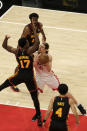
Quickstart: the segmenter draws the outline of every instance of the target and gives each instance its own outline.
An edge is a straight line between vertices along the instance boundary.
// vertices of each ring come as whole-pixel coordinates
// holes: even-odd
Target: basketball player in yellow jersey
[[[34,24],[36,28],[37,35],[39,36],[40,32],[42,35],[42,42],[43,44],[46,40],[46,37],[44,32],[42,23],[38,22],[39,16],[37,13],[31,13],[29,16],[29,18],[31,22],[31,23],[25,26],[22,34],[21,37],[25,37],[29,42],[31,47],[34,43],[35,39],[34,33],[32,29],[32,24]]]
[[[80,122],[79,121],[79,117],[76,109],[74,105],[74,103],[72,99],[67,97],[66,95],[68,91],[68,86],[65,84],[60,84],[58,88],[58,90],[60,94],[60,95],[53,98],[51,100],[49,104],[48,110],[45,115],[44,118],[43,123],[43,127],[44,125],[52,110],[53,110],[52,117],[51,115],[51,120],[50,124],[49,131],[68,131],[67,119],[68,117],[70,107],[72,111],[73,112],[76,119],[76,122],[77,126]]]

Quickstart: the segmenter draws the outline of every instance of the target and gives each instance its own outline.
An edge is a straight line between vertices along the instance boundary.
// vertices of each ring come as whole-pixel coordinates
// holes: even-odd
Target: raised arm
[[[34,24],[33,25],[33,30],[35,37],[35,42],[33,46],[29,47],[29,49],[27,51],[28,54],[31,54],[35,52],[39,47],[40,42],[36,32],[36,28]]]
[[[29,36],[30,32],[30,31],[28,26],[25,26],[23,32],[21,36],[22,37],[26,38],[28,34]]]
[[[42,43],[45,43],[46,41],[46,37],[44,32],[42,23],[40,23],[40,29],[42,36]]]
[[[8,35],[6,35],[2,44],[2,47],[8,51],[9,52],[16,54],[17,50],[17,48],[14,48],[8,45],[8,39],[11,37]]]
[[[76,124],[78,125],[80,123],[78,114],[73,100],[71,99],[69,99],[69,103],[72,111],[76,119]]]

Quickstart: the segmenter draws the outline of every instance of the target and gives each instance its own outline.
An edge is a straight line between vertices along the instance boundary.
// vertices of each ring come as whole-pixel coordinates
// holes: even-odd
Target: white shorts
[[[58,77],[55,75],[53,71],[50,72],[52,73],[46,74],[45,73],[39,74],[40,73],[36,74],[36,80],[38,88],[38,89],[42,94],[43,92],[44,86],[47,85],[49,87],[53,90],[58,90],[58,87],[60,83]]]

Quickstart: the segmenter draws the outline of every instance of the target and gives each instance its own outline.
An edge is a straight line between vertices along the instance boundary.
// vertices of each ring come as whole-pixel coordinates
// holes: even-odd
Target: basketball
[[[49,62],[49,56],[48,55],[44,53],[43,55],[42,53],[39,57],[39,63],[41,64],[45,64]]]

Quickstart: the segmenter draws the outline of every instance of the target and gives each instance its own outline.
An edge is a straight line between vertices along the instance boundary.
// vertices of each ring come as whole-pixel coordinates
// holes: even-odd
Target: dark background
[[[87,0],[0,0],[1,1],[3,2],[3,6],[1,10],[0,8],[0,16],[6,12],[12,5],[27,6],[32,7],[36,7],[48,9],[58,10],[69,11],[74,12],[87,13]]]

